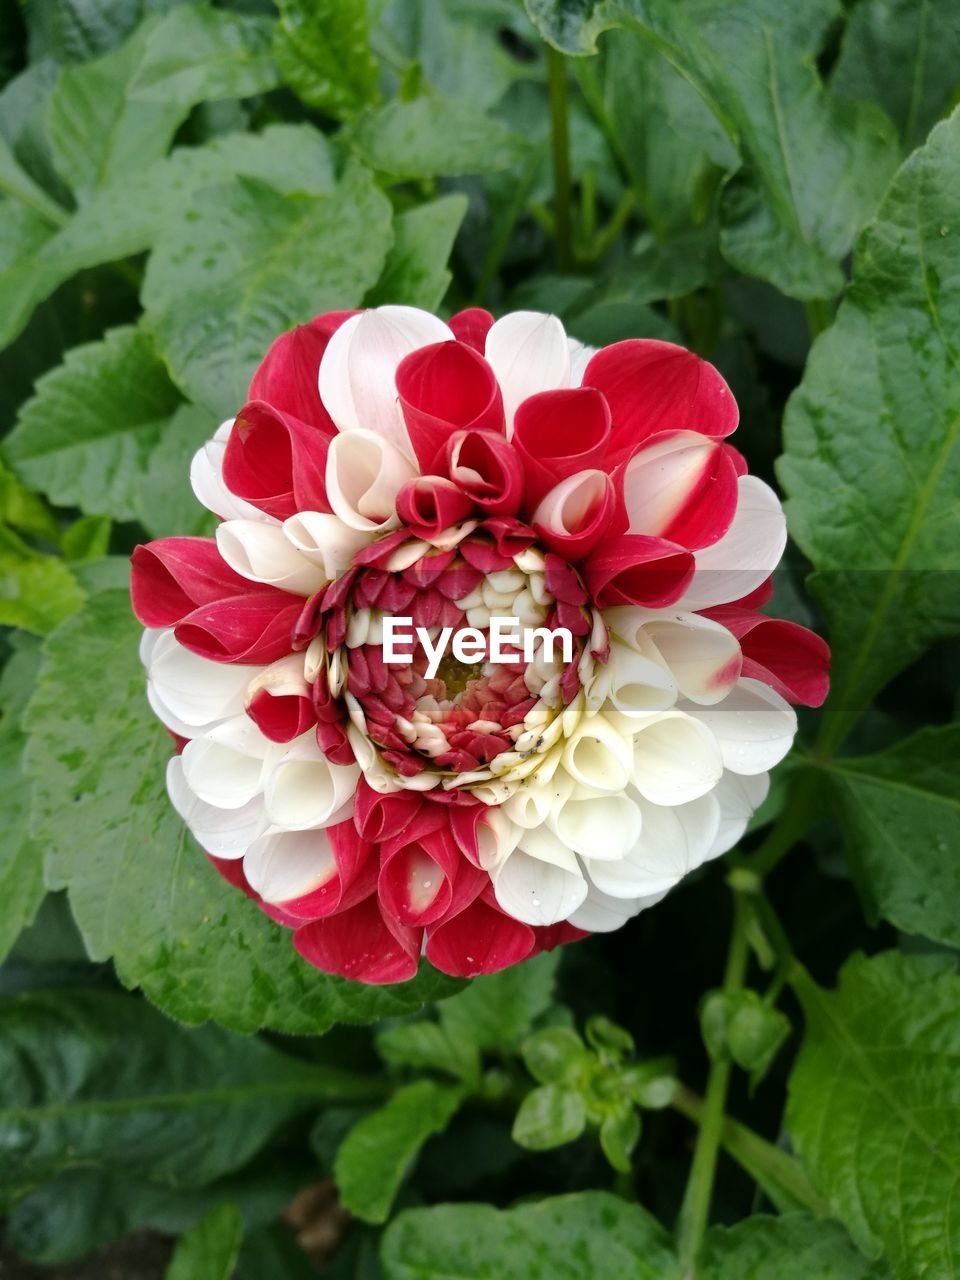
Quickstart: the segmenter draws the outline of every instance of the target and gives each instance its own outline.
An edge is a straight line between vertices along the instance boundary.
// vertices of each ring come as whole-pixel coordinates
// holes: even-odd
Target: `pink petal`
[[[590,388],[576,388],[541,392],[526,399],[518,407],[515,416],[512,443],[523,463],[527,484],[526,507],[531,511],[547,491],[560,479],[583,470],[598,467],[603,459],[610,436],[610,411],[602,395]]]
[[[372,895],[347,910],[301,927],[293,935],[294,946],[307,962],[324,972],[357,981],[379,984],[410,980],[417,973],[421,930],[389,929],[381,913],[376,895]]]
[[[746,609],[725,606],[707,611],[708,616],[719,622],[739,640],[743,656],[742,675],[760,680],[771,687],[789,702],[814,707],[822,705],[829,688],[830,649],[826,642],[812,631],[792,621],[773,618]]]
[[[728,529],[734,517],[738,497],[737,472],[731,447],[689,430],[663,433],[649,439],[627,462],[623,471],[623,491],[630,532],[662,537],[694,550],[718,541]]]
[[[334,433],[331,425],[312,426],[261,401],[253,401],[241,410],[228,439],[223,461],[223,479],[229,490],[269,515],[282,520],[302,510],[330,512],[325,483],[327,452]]]
[[[470,346],[457,342],[439,342],[416,350],[402,360],[396,369],[396,388],[410,441],[423,472],[432,471],[438,455],[453,431],[461,429],[474,431],[484,429],[502,433],[505,427],[501,394],[493,371],[480,354]]]
[[[454,976],[471,977],[500,970],[518,962],[530,955],[535,945],[535,933],[530,927],[508,916],[482,898],[478,898],[462,912],[428,931],[426,953],[428,960],[438,969]]]
[[[262,589],[231,569],[222,558],[214,540],[200,537],[168,537],[137,546],[132,554],[131,597],[134,612],[143,626],[163,628],[174,625],[198,606],[229,596],[247,593],[256,594]]]
[[[585,470],[562,480],[544,495],[531,518],[532,525],[542,543],[568,560],[577,561],[589,554],[601,540],[610,534],[617,508],[617,496],[613,479],[602,470]]]
[[[492,314],[483,308],[474,307],[465,309],[452,316],[448,323],[458,341],[466,344],[482,354],[484,350],[487,334],[494,321]]]
[[[444,530],[463,519],[473,508],[473,501],[449,479],[432,475],[410,479],[397,494],[396,511],[401,520],[417,537],[426,538],[437,536]]]
[[[201,656],[215,661],[238,663],[269,663],[288,655],[291,649],[291,635],[303,606],[303,599],[270,587],[251,593],[229,597],[201,605],[176,624],[174,635],[184,647]]]
[[[454,482],[472,501],[479,509],[491,515],[512,516],[518,511],[524,496],[524,476],[521,460],[510,444],[502,437],[491,432],[458,431],[449,437],[444,452],[443,468]]]

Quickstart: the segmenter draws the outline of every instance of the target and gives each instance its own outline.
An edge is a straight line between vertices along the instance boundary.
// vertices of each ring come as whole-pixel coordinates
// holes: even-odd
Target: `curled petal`
[[[566,388],[531,395],[518,406],[515,416],[512,443],[523,463],[527,482],[527,509],[533,509],[542,497],[557,481],[575,473],[598,467],[603,460],[610,436],[610,411],[602,395],[591,388]]]
[[[195,738],[186,744],[180,757],[183,768],[183,779],[194,795],[209,805],[224,809],[240,809],[259,795],[276,749],[246,716],[240,716],[213,729],[204,738]]]
[[[409,455],[413,451],[397,401],[396,372],[403,358],[422,347],[453,339],[453,333],[440,319],[424,311],[406,306],[385,306],[361,312],[347,320],[333,335],[320,364],[318,388],[324,405],[340,432],[371,431]]]
[[[232,596],[199,606],[175,625],[175,636],[182,645],[202,657],[218,662],[252,664],[267,664],[289,654],[293,629],[303,608],[303,598],[269,587],[260,587],[253,593]]]
[[[283,658],[267,667],[250,682],[246,692],[245,709],[266,737],[275,742],[287,742],[299,737],[318,722],[311,689],[304,676],[304,655],[300,653]]]
[[[466,344],[482,354],[484,350],[487,334],[494,322],[492,314],[483,308],[473,307],[462,310],[451,317],[448,325],[458,341]]]
[[[674,674],[652,644],[645,650],[614,641],[611,645],[607,663],[599,669],[597,678],[610,701],[619,713],[628,717],[642,717],[652,712],[668,709],[677,700],[678,688]]]
[[[256,589],[225,562],[214,540],[200,537],[170,537],[137,546],[132,554],[131,597],[134,613],[144,626],[157,628],[173,626],[198,606]]]
[[[344,524],[355,530],[377,532],[397,527],[396,497],[403,485],[416,474],[415,468],[406,455],[383,436],[367,430],[356,429],[336,436],[331,444],[327,461],[326,484],[331,508]]]
[[[718,856],[734,847],[742,837],[753,814],[765,800],[769,791],[770,781],[769,774],[741,775],[726,770],[711,795],[717,800],[721,811],[720,824],[713,844],[707,855],[708,859]]]
[[[287,519],[282,526],[284,536],[301,555],[321,570],[324,581],[332,581],[349,568],[356,553],[369,543],[373,535],[371,531],[352,528],[331,512],[302,511]]]
[[[305,735],[289,746],[266,778],[264,796],[267,814],[272,824],[283,830],[300,830],[328,825],[343,820],[345,805],[352,811],[352,801],[360,771],[354,765],[342,766],[330,763],[320,752],[312,735]]]
[[[226,447],[235,419],[229,419],[220,425],[213,437],[196,452],[191,462],[190,473],[191,486],[198,501],[207,509],[222,519],[253,519],[268,520],[273,519],[251,504],[233,494],[226,486],[222,472]]]
[[[548,821],[549,827],[567,847],[583,857],[601,860],[618,860],[624,857],[639,839],[641,827],[641,812],[635,801],[627,794],[589,795],[578,789],[553,813]]]
[[[598,889],[612,897],[634,899],[665,893],[709,856],[720,825],[720,806],[711,793],[690,802],[671,807],[661,806],[641,800],[642,824],[638,839],[621,860],[591,860],[586,866],[587,873]]]
[[[594,469],[581,471],[560,481],[542,497],[531,518],[531,524],[542,542],[552,550],[572,561],[577,561],[588,555],[599,542],[610,535],[617,511],[617,497],[613,480],[604,471]]]
[[[204,850],[215,857],[223,859],[240,859],[254,840],[262,833],[268,824],[261,795],[257,793],[239,806],[226,808],[213,805],[197,796],[186,781],[182,757],[178,755],[170,759],[167,766],[166,782],[168,794],[173,806]]]
[[[494,433],[461,431],[453,434],[448,440],[444,453],[444,468],[452,481],[465,493],[480,510],[492,516],[514,516],[519,509],[524,497],[524,479],[521,461],[508,442]]]
[[[324,570],[302,555],[285,535],[280,525],[251,520],[228,520],[220,524],[216,531],[217,546],[225,562],[244,578],[302,596],[310,596],[324,586],[327,580]]]
[[[576,856],[548,828],[541,827],[524,832],[519,845],[491,874],[498,904],[513,918],[534,926],[550,925],[566,919],[586,898],[587,887]]]
[[[692,549],[702,548],[717,542],[729,528],[734,516],[738,500],[737,473],[729,446],[691,431],[676,431],[662,434],[649,440],[625,464],[622,485],[630,532],[662,537]]]
[[[346,910],[299,927],[293,935],[294,947],[308,962],[324,972],[353,980],[376,984],[406,981],[416,975],[423,931],[389,926],[383,916],[375,893]]]
[[[445,530],[466,517],[473,509],[473,502],[453,481],[439,476],[427,475],[409,479],[397,494],[396,511],[401,520],[417,537],[426,538],[437,537]]]
[[[671,604],[681,596],[693,577],[695,560],[689,551],[663,539],[634,535],[627,535],[621,538],[601,543],[587,559],[584,569],[584,580],[596,604],[601,607],[628,604],[658,608]]]
[[[430,963],[443,972],[456,976],[469,977],[495,972],[521,961],[531,955],[536,944],[536,937],[532,928],[506,914],[481,896],[455,916],[431,928],[427,936],[426,955]]]
[[[660,662],[669,669],[682,695],[698,703],[711,704],[721,701],[733,687],[741,672],[741,650],[736,637],[718,621],[698,614],[672,609],[668,612],[629,608],[608,609],[604,616],[609,628],[634,650]]]
[[[719,744],[710,729],[698,720],[678,709],[652,714],[646,722],[638,722],[633,743],[633,760],[632,783],[640,795],[654,804],[669,806],[681,804],[697,799],[711,790],[723,773],[723,760]]]
[[[527,311],[509,313],[494,323],[487,334],[484,351],[486,359],[493,369],[502,391],[508,437],[512,431],[514,416],[519,405],[530,396],[540,392],[569,386],[570,375],[570,353],[564,327],[556,316]]]
[[[272,344],[254,374],[249,389],[248,399],[264,401],[281,412],[292,416],[309,425],[325,427],[327,434],[333,434],[334,426],[321,402],[317,384],[320,362],[333,334],[354,312],[342,311],[323,314],[280,335]]]
[[[487,429],[501,434],[505,428],[501,394],[493,370],[473,348],[459,342],[442,341],[416,350],[402,360],[396,371],[396,389],[411,445],[424,473],[431,471],[449,436],[458,429],[473,431]]]
[[[790,702],[815,707],[823,705],[829,686],[830,648],[823,639],[805,627],[791,621],[774,618],[749,610],[723,606],[710,611],[710,616],[738,638],[743,654],[742,674],[763,681]]]
[[[638,444],[662,430],[689,430],[720,439],[735,431],[739,418],[736,402],[724,379],[714,367],[690,351],[671,343],[647,339],[630,339],[601,349],[589,362],[583,376],[583,385],[599,389],[609,404],[614,426],[607,459],[617,463],[630,455]]]
[[[738,600],[757,590],[771,574],[782,556],[787,540],[786,520],[778,498],[771,488],[755,476],[745,475],[738,479],[738,506],[731,526],[721,540],[695,553],[696,568],[691,582],[679,602],[681,607],[699,610]]]
[[[563,749],[562,761],[564,769],[576,782],[597,792],[614,793],[622,791],[629,781],[633,764],[632,742],[603,716],[599,715],[584,717],[568,736]]]
[[[337,865],[327,833],[317,830],[287,832],[267,832],[252,843],[244,858],[244,874],[251,888],[267,903],[280,904],[305,898],[338,880]]]
[[[748,775],[764,773],[781,761],[791,748],[797,729],[797,717],[792,708],[776,691],[758,680],[741,677],[734,688],[722,702],[708,707],[686,704],[688,713],[709,729],[718,744],[724,766],[734,773]]]
[[[146,630],[141,645],[141,658],[147,670],[149,699],[155,712],[167,727],[185,737],[195,737],[213,725],[242,713],[244,706],[244,691],[250,679],[260,673],[261,668],[222,664],[201,658],[180,645],[171,630],[155,631]]]
[[[251,401],[240,411],[227,441],[223,462],[223,479],[231,493],[280,521],[302,509],[330,510],[325,488],[326,457],[333,431],[321,426],[312,426],[261,401]]]

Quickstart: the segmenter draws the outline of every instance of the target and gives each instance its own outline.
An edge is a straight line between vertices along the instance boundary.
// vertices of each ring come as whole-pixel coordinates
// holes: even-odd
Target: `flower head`
[[[557,318],[523,311],[497,320],[476,308],[444,321],[410,307],[324,315],[277,339],[251,381],[250,400],[195,457],[193,490],[220,519],[215,539],[167,538],[136,548],[132,584],[152,707],[182,745],[167,769],[171,801],[219,869],[292,933],[297,950],[324,971],[375,983],[413,976],[421,956],[453,975],[486,973],[588,932],[614,929],[661,898],[689,871],[737,843],[795,735],[794,701],[818,706],[826,694],[828,649],[816,635],[760,612],[787,536],[779,500],[726,441],[739,422],[735,400],[717,370],[683,348],[659,341],[627,341],[593,352],[568,339]],[[388,643],[400,618],[408,622],[408,654],[397,662]],[[515,625],[516,644],[498,643],[503,620]]]

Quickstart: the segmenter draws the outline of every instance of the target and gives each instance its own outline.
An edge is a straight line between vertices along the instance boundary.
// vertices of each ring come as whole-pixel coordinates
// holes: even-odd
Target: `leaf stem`
[[[574,261],[570,171],[567,84],[566,64],[563,54],[551,46],[547,46],[548,83],[551,126],[551,137],[554,183],[554,202],[557,266],[561,272],[569,271]]]
[[[793,782],[787,801],[777,820],[755,853],[743,859],[742,865],[749,868],[760,879],[769,875],[812,825],[816,813],[813,803],[816,792],[817,776],[813,769],[808,768],[801,771]]]
[[[708,1222],[718,1154],[725,1122],[724,1114],[732,1064],[731,1059],[726,1056],[715,1060],[710,1068],[693,1160],[678,1219],[677,1231],[682,1280],[694,1280],[696,1261]],[[723,992],[735,993],[743,984],[749,955],[748,936],[749,911],[742,895],[734,893],[734,922],[723,982]]]

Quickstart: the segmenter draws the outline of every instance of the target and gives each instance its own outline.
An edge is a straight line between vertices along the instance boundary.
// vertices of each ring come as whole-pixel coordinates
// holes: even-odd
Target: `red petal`
[[[469,977],[495,972],[525,959],[535,947],[535,932],[528,926],[508,916],[482,898],[478,898],[462,912],[428,931],[426,953],[428,960],[438,969],[454,976]]]
[[[623,460],[641,442],[661,430],[690,429],[713,437],[725,437],[736,429],[739,418],[736,402],[724,379],[714,367],[690,351],[672,343],[646,339],[631,339],[603,348],[591,358],[584,373],[583,384],[601,390],[610,407],[614,426],[607,458],[614,463]]]
[[[532,511],[546,492],[553,487],[556,481],[580,471],[598,467],[604,458],[610,436],[611,413],[603,396],[589,387],[538,392],[524,400],[516,411],[512,444],[522,460],[527,482],[526,509]]]
[[[254,594],[230,597],[202,605],[187,615],[175,626],[175,637],[185,647],[205,658],[226,663],[266,664],[288,655],[291,650],[291,634],[302,607],[302,599],[275,588],[265,588]]]
[[[826,642],[815,633],[796,623],[729,606],[703,611],[729,630],[740,642],[743,658],[741,675],[761,680],[792,703],[816,707],[824,703],[829,687],[830,649]]]
[[[473,348],[462,343],[446,341],[425,346],[406,356],[397,367],[395,378],[399,401],[413,448],[423,471],[431,471],[450,434],[457,429],[504,431],[504,416],[500,389],[492,369]]]
[[[494,321],[492,314],[483,308],[475,307],[459,311],[447,323],[458,341],[467,345],[482,354],[485,348],[486,336]]]
[[[613,480],[604,474],[602,493],[599,500],[595,499],[587,505],[576,505],[575,501],[564,502],[562,514],[565,531],[561,532],[537,521],[537,515],[542,507],[542,503],[532,518],[532,525],[541,543],[567,560],[575,562],[585,558],[606,536],[618,531],[614,523],[618,507],[618,494]],[[549,499],[549,490],[543,500]]]
[[[638,535],[627,535],[609,543],[601,543],[585,563],[583,577],[595,603],[600,607],[623,604],[654,608],[665,607],[680,597],[692,578],[695,565],[693,553],[666,540]]]
[[[518,455],[503,437],[491,432],[476,432],[460,431],[449,437],[445,447],[441,468],[473,502],[481,511],[498,516],[512,516],[519,510],[524,494],[524,480],[523,467]]]
[[[450,480],[432,475],[411,478],[397,494],[396,503],[397,514],[407,527],[419,537],[435,537],[448,528],[465,518],[473,508],[473,501]]]
[[[214,540],[200,537],[168,537],[137,546],[132,554],[131,589],[132,607],[139,621],[147,627],[168,627],[177,623],[199,605],[248,592],[257,593],[260,588],[231,569],[222,558]]]
[[[308,425],[325,427],[331,435],[335,428],[320,399],[318,388],[318,373],[321,360],[332,335],[341,324],[356,312],[343,311],[323,314],[279,336],[273,343],[254,374],[250,384],[248,399],[263,401],[282,413],[294,416]]]
[[[297,929],[293,938],[294,946],[307,962],[324,972],[357,981],[379,984],[405,981],[416,976],[422,931],[410,929],[393,931],[383,920],[375,893],[347,910]]]
[[[421,795],[406,790],[385,794],[377,793],[362,777],[358,784],[355,799],[354,822],[359,833],[365,838],[378,843],[396,836],[412,823],[425,801]]]
[[[269,740],[280,743],[288,742],[304,733],[317,722],[317,716],[310,697],[300,694],[275,694],[264,688],[255,694],[246,708],[247,713]]]
[[[223,461],[223,479],[230,491],[276,519],[285,519],[299,511],[309,510],[329,512],[325,483],[326,460],[330,440],[335,432],[332,424],[312,426],[261,401],[252,401],[242,409],[229,435]]]

